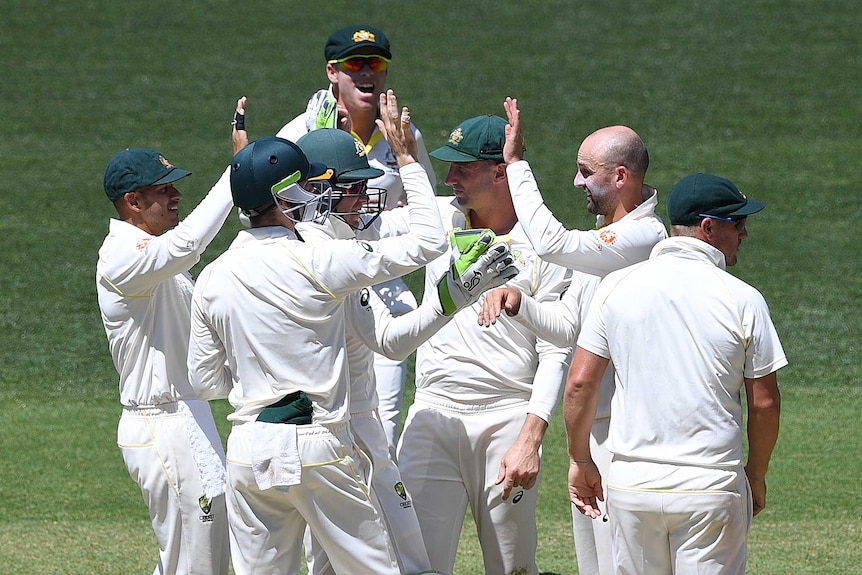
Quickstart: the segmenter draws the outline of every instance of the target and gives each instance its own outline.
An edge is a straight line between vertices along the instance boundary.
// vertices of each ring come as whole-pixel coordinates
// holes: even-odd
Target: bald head
[[[618,166],[625,166],[633,176],[638,177],[642,182],[649,165],[649,154],[642,140],[635,131],[628,127],[619,125],[600,129],[589,135],[581,145],[581,150],[586,151],[601,164],[607,167]]]

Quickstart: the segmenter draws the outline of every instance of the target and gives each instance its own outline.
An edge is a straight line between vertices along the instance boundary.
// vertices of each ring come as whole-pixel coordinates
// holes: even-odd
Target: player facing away
[[[295,142],[307,132],[321,128],[338,128],[352,134],[364,148],[370,166],[382,172],[370,180],[367,185],[369,190],[382,190],[384,194],[370,193],[366,209],[392,209],[407,200],[399,173],[400,169],[395,154],[377,126],[380,94],[385,92],[390,63],[393,57],[390,41],[382,30],[367,24],[355,24],[338,29],[329,36],[324,47],[325,69],[329,87],[316,93],[309,101],[305,112],[296,117],[278,131],[276,135]],[[407,360],[397,362],[378,353],[375,357],[375,372],[380,403],[379,411],[391,450],[394,454],[403,401],[403,393],[407,372]],[[416,299],[402,278],[393,278],[376,285],[373,289],[396,316],[417,308]],[[436,177],[421,133],[411,122],[411,127],[416,143],[416,158],[426,173],[432,187],[436,187]]]
[[[533,246],[542,258],[570,268],[576,273],[595,274],[591,282],[578,282],[582,289],[569,289],[560,302],[537,304],[532,298],[513,288],[495,290],[487,295],[480,321],[483,325],[492,325],[503,310],[541,337],[562,345],[569,345],[576,340],[598,279],[610,272],[646,259],[654,245],[667,237],[666,228],[656,213],[657,191],[643,182],[650,162],[648,151],[639,135],[627,126],[611,126],[594,131],[582,143],[578,152],[578,170],[574,180],[575,187],[583,189],[587,199],[587,210],[596,216],[596,230],[566,230],[545,205],[529,165],[523,158],[523,136],[521,126],[521,113],[516,99],[509,98],[504,102],[508,123],[504,152],[514,205]],[[572,505],[573,531],[579,571],[582,575],[610,575],[614,572],[611,533],[606,513],[603,521],[589,521]],[[593,458],[605,478],[611,457],[607,442],[614,374],[612,366],[604,373],[591,439]]]
[[[397,453],[403,481],[412,494],[432,567],[443,573],[452,573],[463,519],[469,504],[476,524],[487,574],[538,573],[535,556],[537,540],[535,509],[541,457],[541,442],[561,391],[571,348],[548,344],[514,321],[503,317],[491,331],[478,326],[479,302],[458,311],[450,322],[418,348],[416,365],[417,387],[414,404],[410,407]],[[520,273],[508,282],[542,301],[557,301],[570,282],[566,269],[540,260],[531,248],[513,208],[502,154],[506,121],[498,116],[486,115],[467,119],[452,131],[446,144],[431,155],[450,164],[446,182],[454,191],[454,198],[438,198],[444,225],[453,245],[462,236],[455,230],[489,229],[510,246]],[[425,298],[433,295],[434,287],[459,253],[455,247],[426,267]]]
[[[405,358],[420,344],[447,323],[456,310],[446,306],[454,293],[459,308],[471,304],[487,289],[501,284],[517,274],[507,244],[498,243],[487,249],[494,235],[485,231],[462,255],[437,286],[438,297],[424,301],[417,309],[395,318],[373,289],[364,288],[347,297],[345,303],[347,363],[350,375],[350,427],[357,445],[370,460],[372,469],[370,489],[387,528],[402,572],[407,574],[432,573],[410,493],[404,484],[389,448],[384,428],[377,413],[378,400],[374,366],[374,352],[397,360]],[[353,136],[343,130],[324,128],[307,133],[297,143],[310,161],[326,165],[334,173],[326,183],[333,192],[332,207],[325,221],[299,223],[296,227],[307,242],[326,242],[335,239],[354,239],[358,230],[368,230],[368,221],[378,216],[384,220],[403,217],[404,208],[393,212],[365,211],[367,179],[379,176],[380,170],[370,167],[364,149]],[[335,573],[331,564],[317,541],[311,538],[306,544],[308,572],[317,575]],[[405,188],[430,185],[421,170],[403,170]]]
[[[189,273],[225,221],[232,206],[228,169],[198,206],[180,223],[178,206],[183,197],[174,184],[191,173],[171,164],[164,155],[152,149],[127,149],[113,156],[104,173],[104,189],[118,213],[99,251],[96,275],[98,301],[111,354],[118,373],[122,410],[116,438],[129,473],[138,484],[148,508],[161,555],[153,573],[176,574],[227,575],[229,566],[228,531],[224,497],[224,452],[208,403],[198,400],[189,382],[186,362],[189,334],[190,305],[193,282]],[[244,98],[237,103],[237,117],[241,115]]]
[[[746,535],[752,518],[766,505],[765,475],[778,434],[780,402],[776,371],[788,363],[761,293],[727,272],[725,267],[735,265],[741,243],[747,236],[747,217],[763,209],[763,203],[746,198],[731,181],[708,174],[694,174],[679,181],[669,195],[667,208],[672,236],[656,245],[648,261],[611,273],[600,283],[580,334],[566,386],[564,408],[570,458],[569,489],[572,501],[588,518],[600,517],[599,502],[605,499],[613,536],[615,569],[623,573],[676,573],[737,574],[746,572]],[[610,449],[613,454],[605,493],[600,472],[592,460],[589,437],[602,375],[610,362],[617,373],[610,425]],[[746,397],[749,448],[746,462],[743,449],[743,389]]]
[[[418,187],[410,199],[411,232],[405,236],[377,242],[339,241],[312,244],[301,241],[293,221],[313,218],[325,196],[307,192],[297,184],[317,173],[296,145],[280,138],[264,138],[250,144],[234,158],[231,174],[232,199],[250,216],[251,229],[241,231],[229,249],[203,270],[193,295],[189,364],[191,383],[203,399],[227,397],[235,409],[229,417],[233,424],[228,441],[228,512],[234,568],[238,575],[256,572],[285,572],[300,564],[304,528],[308,524],[337,572],[400,573],[384,523],[369,494],[369,463],[356,446],[349,431],[348,371],[345,350],[344,301],[349,295],[382,279],[411,272],[439,255],[445,246],[439,215],[427,187]],[[391,92],[381,96],[383,132],[402,142],[411,125]],[[276,206],[275,193],[290,200],[292,220]],[[416,159],[404,157],[401,169],[408,168]]]

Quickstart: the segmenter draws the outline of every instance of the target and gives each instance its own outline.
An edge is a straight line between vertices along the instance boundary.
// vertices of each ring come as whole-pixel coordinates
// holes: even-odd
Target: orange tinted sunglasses
[[[379,55],[352,55],[341,59],[329,60],[328,64],[336,64],[340,65],[342,71],[349,72],[360,72],[366,63],[373,73],[385,72],[388,68],[389,60]]]

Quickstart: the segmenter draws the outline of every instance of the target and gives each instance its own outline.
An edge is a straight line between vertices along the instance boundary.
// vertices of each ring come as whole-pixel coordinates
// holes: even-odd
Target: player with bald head
[[[517,101],[508,97],[504,105],[507,115],[506,142],[503,152],[511,194],[516,213],[533,248],[542,259],[596,277],[592,283],[580,282],[581,289],[568,291],[560,301],[540,304],[515,288],[501,288],[487,293],[479,324],[487,326],[494,324],[502,312],[529,328],[535,335],[558,345],[571,345],[576,339],[599,278],[611,272],[647,259],[654,245],[668,236],[665,226],[655,212],[658,191],[644,183],[649,163],[649,154],[643,141],[633,129],[621,125],[606,127],[593,132],[582,142],[577,155],[578,170],[573,185],[586,193],[587,210],[596,216],[596,228],[591,230],[567,230],[553,215],[544,203],[529,164],[523,160],[524,144]],[[589,521],[573,507],[573,528],[579,571],[583,575],[605,575],[613,572],[610,528],[607,521]],[[610,417],[610,404],[614,389],[614,371],[609,367],[602,380],[597,410],[591,433],[591,445],[594,459],[604,478],[612,456],[606,447]]]

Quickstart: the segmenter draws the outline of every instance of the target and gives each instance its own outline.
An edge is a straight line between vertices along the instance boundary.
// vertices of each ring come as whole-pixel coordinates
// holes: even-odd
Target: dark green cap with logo
[[[322,164],[333,170],[334,174],[332,179],[336,182],[353,182],[376,178],[383,175],[385,171],[370,166],[364,146],[352,135],[342,130],[334,128],[322,128],[308,133],[299,138],[296,143],[306,156],[309,162]]]
[[[446,145],[431,152],[430,155],[436,159],[448,162],[472,162],[482,160],[492,160],[503,163],[503,147],[505,143],[505,129],[507,125],[507,121],[501,117],[489,114],[472,118],[462,122],[451,132]]]
[[[104,189],[109,199],[114,201],[126,194],[144,187],[171,183],[191,174],[189,171],[177,168],[167,161],[162,154],[152,149],[137,148],[127,149],[115,155],[107,165],[104,175]]]
[[[359,24],[345,27],[334,32],[327,40],[324,51],[327,62],[341,59],[356,53],[381,55],[388,60],[392,58],[389,40],[381,30],[365,24]]]
[[[746,197],[730,180],[710,174],[700,173],[686,176],[673,187],[667,199],[667,214],[671,225],[696,225],[706,216],[713,216],[719,218],[741,218],[760,211],[765,207],[764,203]]]

